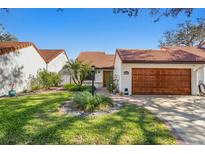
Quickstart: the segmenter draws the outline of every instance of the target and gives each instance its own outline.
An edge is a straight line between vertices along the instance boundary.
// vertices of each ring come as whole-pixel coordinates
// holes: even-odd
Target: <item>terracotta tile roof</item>
[[[85,62],[91,64],[89,65],[93,65],[97,68],[113,68],[114,66],[114,55],[109,55],[104,53],[106,52],[81,52],[77,58],[77,60]]]
[[[33,46],[36,48],[34,44],[30,42],[0,42],[0,55],[2,55],[8,53],[13,52],[26,47]]]
[[[46,63],[48,63],[54,59],[59,55],[62,53],[64,53],[66,52],[62,49],[51,50],[49,49],[40,49],[39,52],[40,54],[43,58]]]
[[[31,46],[33,46],[36,50],[46,63],[48,63],[55,58],[60,54],[63,52],[67,55],[65,51],[61,49],[57,50],[39,50],[33,43],[29,42],[0,42],[0,55],[1,55],[12,52],[18,51],[20,49],[25,48]]]
[[[190,47],[186,46],[166,46],[161,49],[175,50],[177,51],[178,50],[182,50],[189,53],[199,56],[205,58],[205,48],[194,46],[188,46]]]
[[[122,61],[122,62],[129,63],[152,63],[205,63],[205,55],[203,56],[199,55],[201,54],[196,54],[193,52],[188,52],[181,49],[175,49],[175,50],[167,48],[162,48],[164,49],[156,50],[147,50],[129,49],[117,49],[116,51],[119,55]]]

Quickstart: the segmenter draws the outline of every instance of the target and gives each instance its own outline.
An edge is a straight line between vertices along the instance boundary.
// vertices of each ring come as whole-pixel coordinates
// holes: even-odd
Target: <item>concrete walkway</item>
[[[110,96],[110,94],[108,90],[106,89],[108,88],[103,87],[102,88],[98,88],[96,89],[96,93],[102,94],[103,95]]]
[[[166,121],[171,127],[173,132],[177,133],[175,134],[184,142],[181,144],[205,144],[205,97],[195,96],[163,96],[139,95],[137,96],[126,97],[116,96],[110,96],[116,101],[123,101],[136,104],[144,107],[151,111],[151,112],[155,114],[161,119]]]

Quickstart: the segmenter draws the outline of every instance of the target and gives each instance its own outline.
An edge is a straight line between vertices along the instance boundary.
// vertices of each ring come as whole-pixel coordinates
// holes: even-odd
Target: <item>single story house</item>
[[[165,94],[188,95],[198,95],[198,86],[199,82],[205,82],[205,49],[203,45],[198,47],[165,47],[158,50],[150,50],[128,49],[116,49],[114,64],[114,77],[117,81],[118,86],[118,90],[122,93],[127,89],[130,95],[141,94]]]
[[[114,55],[109,55],[104,53],[106,52],[81,52],[77,58],[77,60],[82,61],[82,62],[90,64],[91,66],[94,65],[96,70],[95,76],[95,80],[94,83],[96,87],[106,87],[109,81],[110,77],[112,77],[113,73],[114,65]],[[89,83],[92,81],[88,81],[88,80],[83,83]]]
[[[12,85],[13,85],[16,91],[19,92],[28,89],[30,79],[37,74],[38,70],[43,69],[47,69],[50,71],[56,72],[58,73],[59,71],[68,60],[65,51],[61,50],[62,51],[54,50],[53,51],[47,50],[39,50],[33,43],[29,42],[0,42],[0,96],[5,95],[7,95],[9,90],[10,90]]]

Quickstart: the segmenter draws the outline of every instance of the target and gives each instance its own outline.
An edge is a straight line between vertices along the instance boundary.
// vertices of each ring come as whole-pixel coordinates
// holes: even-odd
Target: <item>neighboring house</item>
[[[205,50],[202,45],[201,47],[165,47],[159,50],[148,50],[126,49],[116,49],[114,69],[114,76],[118,81],[118,88],[120,92],[124,92],[127,88],[130,94],[162,94],[191,95],[198,95],[198,85],[200,81],[205,82]]]
[[[68,58],[66,53],[65,50],[61,49],[52,50],[48,49],[40,49],[39,52],[40,54],[43,58],[46,64],[46,69],[51,72],[57,72],[61,71],[63,66],[68,62]]]
[[[39,52],[40,54],[43,58],[46,64],[46,69],[51,72],[55,72],[60,73],[62,81],[62,84],[70,83],[71,81],[69,73],[65,70],[63,70],[63,67],[68,61],[69,60],[67,55],[65,51],[66,50],[60,49],[51,50],[49,49],[40,49]]]
[[[56,51],[58,51],[58,54],[54,54],[55,50],[51,53],[49,49],[49,51],[45,51],[46,54],[44,54],[44,51],[40,51],[33,43],[29,42],[0,42],[0,96],[5,95],[7,95],[9,90],[14,83],[14,87],[17,92],[20,92],[29,88],[30,79],[34,76],[36,76],[38,71],[41,69],[46,69],[46,68],[50,71],[56,72],[57,73],[61,70],[63,66],[68,60],[67,56],[65,56],[65,54],[64,50]],[[45,56],[45,55],[49,55],[50,56]]]
[[[114,64],[114,55],[109,55],[104,53],[106,52],[81,52],[77,58],[77,60],[90,64],[91,66],[94,65],[96,69],[95,78],[95,82],[94,82],[96,87],[106,87],[110,78],[113,74]],[[85,83],[89,83],[92,81],[85,81]]]
[[[5,95],[7,95],[9,90],[11,89],[11,85],[14,84],[14,89],[18,92],[22,91],[28,88],[29,80],[34,74],[34,76],[36,75],[38,70],[41,69],[45,68],[45,63],[38,51],[38,50],[34,44],[29,42],[0,42],[0,96]]]

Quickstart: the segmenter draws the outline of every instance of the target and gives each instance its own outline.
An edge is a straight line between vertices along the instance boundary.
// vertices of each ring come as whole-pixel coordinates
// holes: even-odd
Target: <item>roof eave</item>
[[[40,51],[47,52],[45,51],[47,50],[61,50],[63,51],[50,60],[49,61],[47,60],[40,54],[44,60],[46,64],[48,64],[58,57],[60,55],[64,53],[67,59],[67,61],[68,59],[69,61],[68,56],[65,50],[63,49],[40,49]],[[43,50],[44,50],[44,51],[43,51]]]
[[[167,63],[176,64],[205,64],[205,61],[143,61],[129,60],[122,60],[122,63],[149,63],[164,64],[169,64]]]
[[[29,46],[34,46],[34,44],[30,42],[20,42],[25,44],[21,45],[23,44],[20,44],[18,45],[14,47],[15,46],[9,47],[4,47],[0,49],[0,55],[2,55],[7,54],[11,52],[15,52],[24,48],[31,47]]]
[[[114,69],[114,66],[109,66],[111,67],[94,67],[97,69]]]

